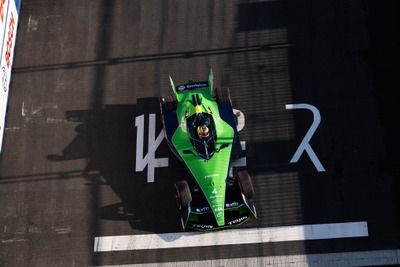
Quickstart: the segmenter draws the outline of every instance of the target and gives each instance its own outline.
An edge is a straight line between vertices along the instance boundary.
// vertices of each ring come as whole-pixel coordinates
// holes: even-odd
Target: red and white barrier
[[[6,115],[10,81],[11,77],[12,64],[14,55],[14,51],[17,29],[19,14],[20,4],[20,0],[0,0],[0,40],[1,48],[0,46],[1,64],[0,70],[1,78],[0,101],[0,154],[2,146],[5,128],[5,121]]]

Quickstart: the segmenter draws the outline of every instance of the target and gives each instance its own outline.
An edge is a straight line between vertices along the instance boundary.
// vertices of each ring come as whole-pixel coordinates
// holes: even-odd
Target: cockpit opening
[[[214,155],[215,151],[215,146],[217,139],[213,117],[209,114],[202,112],[191,115],[187,120],[187,124],[190,140],[194,148],[201,158],[208,160]]]

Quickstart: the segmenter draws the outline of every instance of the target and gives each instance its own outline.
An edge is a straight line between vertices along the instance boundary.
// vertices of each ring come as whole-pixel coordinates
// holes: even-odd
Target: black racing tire
[[[165,111],[169,111],[176,110],[177,104],[178,103],[176,97],[173,95],[167,95],[169,96],[161,97],[160,101],[162,106],[162,109]]]
[[[192,197],[191,192],[187,181],[182,180],[184,181],[180,181],[176,182],[174,186],[175,190],[175,194],[176,200],[178,207],[180,210],[187,205],[192,201]]]
[[[215,98],[217,103],[231,102],[230,93],[230,91],[228,87],[221,87],[219,88],[215,88],[214,95]]]
[[[243,193],[246,198],[250,199],[254,197],[254,189],[251,177],[246,170],[242,170],[237,172],[237,179],[242,193]]]

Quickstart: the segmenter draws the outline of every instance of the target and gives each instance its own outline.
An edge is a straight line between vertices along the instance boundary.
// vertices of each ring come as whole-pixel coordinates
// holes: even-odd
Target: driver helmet
[[[202,138],[207,138],[209,135],[209,129],[206,125],[202,124],[204,125],[199,125],[197,128],[197,132],[199,137]]]

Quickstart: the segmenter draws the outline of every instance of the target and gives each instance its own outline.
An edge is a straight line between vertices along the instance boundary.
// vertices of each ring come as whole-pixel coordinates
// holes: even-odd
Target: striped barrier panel
[[[5,121],[6,115],[10,81],[11,77],[12,64],[14,55],[14,50],[17,30],[19,14],[21,4],[21,0],[0,0],[0,42],[1,46],[0,50],[1,62],[1,80],[0,101],[0,154],[2,146],[5,128]]]

